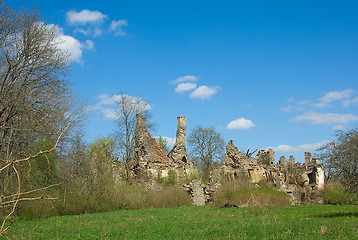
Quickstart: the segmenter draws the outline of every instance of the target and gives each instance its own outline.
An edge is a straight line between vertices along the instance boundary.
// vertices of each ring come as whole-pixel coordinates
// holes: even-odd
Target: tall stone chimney
[[[295,165],[295,160],[294,156],[290,155],[289,158],[289,166],[291,166],[291,167]]]
[[[305,160],[305,164],[306,166],[310,164],[311,164],[312,159],[312,155],[311,152],[305,152],[304,155]]]
[[[148,133],[146,125],[145,117],[141,114],[136,114],[136,119],[135,136],[135,145],[137,146],[146,145]]]
[[[176,141],[175,145],[182,146],[184,148],[186,148],[186,116],[180,116],[178,117],[177,118],[177,126]]]
[[[177,126],[176,141],[172,151],[171,152],[171,158],[176,162],[180,161],[185,163],[189,161],[189,159],[188,155],[186,151],[186,116],[180,116],[178,117],[177,118]]]

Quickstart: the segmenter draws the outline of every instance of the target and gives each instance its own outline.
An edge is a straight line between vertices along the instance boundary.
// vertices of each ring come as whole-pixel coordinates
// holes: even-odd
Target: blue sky
[[[326,141],[333,140],[335,129],[347,130],[358,126],[358,1],[169,1],[81,1],[50,1],[27,1],[28,6],[36,2],[48,24],[58,24],[63,41],[61,48],[66,49],[71,55],[72,74],[69,78],[79,96],[86,98],[91,109],[86,128],[86,138],[89,142],[99,135],[106,136],[113,132],[115,125],[112,118],[116,100],[121,92],[130,96],[139,97],[150,103],[154,121],[159,124],[158,131],[152,135],[174,138],[176,131],[176,116],[187,115],[188,135],[195,126],[214,127],[228,143],[231,138],[242,151],[271,147],[275,149],[276,157],[294,155],[298,161],[303,161],[303,151],[312,151]],[[22,1],[6,1],[18,6]]]

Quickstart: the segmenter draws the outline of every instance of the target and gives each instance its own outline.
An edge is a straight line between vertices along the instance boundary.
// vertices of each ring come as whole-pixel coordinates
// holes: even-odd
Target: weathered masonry
[[[158,176],[163,177],[168,177],[170,173],[174,173],[178,181],[183,183],[186,182],[185,187],[192,195],[195,204],[201,205],[210,198],[210,194],[215,190],[214,185],[220,184],[223,179],[231,181],[238,179],[246,179],[254,183],[267,182],[277,189],[285,192],[291,195],[294,202],[309,200],[312,191],[323,188],[324,182],[324,169],[318,158],[313,158],[310,152],[305,153],[305,164],[295,163],[294,157],[290,155],[288,163],[284,156],[279,157],[279,162],[275,163],[275,153],[273,149],[263,150],[259,150],[256,157],[252,157],[253,153],[242,153],[235,145],[231,139],[227,145],[223,165],[215,169],[211,173],[210,185],[205,185],[197,180],[188,183],[193,175],[197,174],[197,170],[189,158],[186,147],[186,116],[178,116],[177,121],[176,143],[167,156],[161,147],[148,131],[143,114],[138,114],[135,132],[135,139],[134,158],[131,163],[130,170],[130,177],[139,181],[146,181],[153,182]]]
[[[159,175],[162,177],[167,177],[170,170],[175,171],[176,175],[178,179],[186,179],[188,176],[196,171],[195,167],[190,160],[186,150],[186,117],[182,116],[178,117],[178,123],[176,137],[176,142],[173,148],[167,156],[161,147],[151,135],[147,129],[144,116],[141,114],[137,114],[137,121],[135,131],[135,137],[134,160],[131,167],[134,178],[141,180],[145,178],[153,179]]]

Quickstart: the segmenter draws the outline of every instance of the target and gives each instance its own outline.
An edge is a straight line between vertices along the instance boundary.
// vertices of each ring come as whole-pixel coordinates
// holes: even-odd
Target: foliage
[[[224,147],[225,145],[224,141],[219,133],[214,130],[214,128],[204,128],[198,125],[191,133],[189,136],[188,141],[191,150],[190,153],[191,158],[198,168],[202,175],[204,180],[209,180],[210,172],[213,168],[213,164],[222,160],[225,151]]]
[[[168,187],[158,191],[159,190],[153,190],[149,191],[147,206],[147,207],[154,208],[167,208],[183,206],[188,206],[192,205],[192,201],[188,193],[182,187],[178,186],[171,186],[173,187]]]
[[[291,198],[288,194],[273,189],[262,187],[249,183],[249,181],[242,177],[234,181],[230,181],[224,182],[221,186],[217,188],[213,196],[213,205],[220,207],[225,206],[285,206],[290,206],[292,203]]]
[[[337,182],[329,182],[325,184],[325,185],[323,193],[324,199],[324,203],[329,204],[338,205],[357,204],[358,202],[358,195],[347,190],[341,183]]]
[[[168,183],[169,185],[173,185],[176,184],[177,180],[177,174],[175,170],[172,169],[168,171]]]
[[[164,138],[160,136],[155,140],[158,142],[165,153],[166,154],[168,154],[170,151],[168,144],[168,143],[167,139]]]
[[[6,235],[10,239],[358,239],[357,225],[358,221],[358,210],[356,206],[311,205],[292,207],[266,207],[263,211],[257,208],[217,208],[213,206],[148,209],[134,210],[89,214],[74,216],[65,216],[31,220],[18,220]]]
[[[358,192],[358,129],[353,129],[346,132],[342,131],[337,131],[336,134],[337,140],[327,143],[317,150],[323,151],[321,152],[320,157],[323,161],[328,175],[328,179],[338,179],[345,186],[351,191]]]

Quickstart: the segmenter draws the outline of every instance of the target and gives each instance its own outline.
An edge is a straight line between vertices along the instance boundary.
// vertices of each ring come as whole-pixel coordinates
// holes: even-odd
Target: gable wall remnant
[[[180,178],[185,178],[190,173],[196,170],[193,164],[192,164],[186,151],[186,117],[182,116],[178,117],[178,124],[176,142],[172,151],[167,156],[158,142],[150,134],[147,129],[144,116],[141,114],[137,114],[137,121],[135,131],[134,161],[132,165],[133,175],[138,179],[145,177],[151,179],[158,177],[167,177],[170,170],[176,171],[176,176]]]

